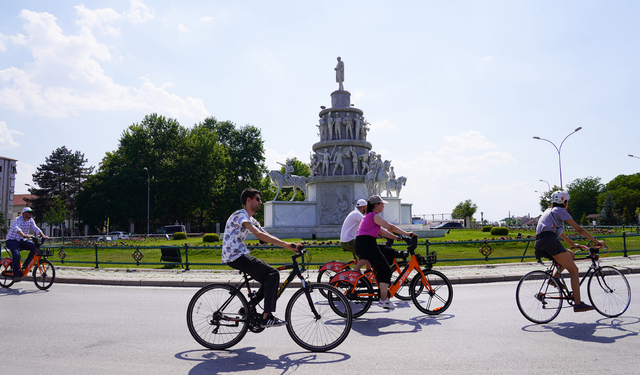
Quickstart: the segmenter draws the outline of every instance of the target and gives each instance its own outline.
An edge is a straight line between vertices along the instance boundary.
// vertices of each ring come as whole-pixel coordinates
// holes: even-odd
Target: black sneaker
[[[14,283],[16,283],[20,282],[22,277],[18,276],[19,277],[14,277],[13,280]]]
[[[287,324],[287,322],[279,319],[271,314],[269,314],[266,318],[261,320],[261,326],[265,328],[272,327],[282,326]]]
[[[587,304],[583,302],[579,302],[581,303],[575,305],[574,308],[574,312],[582,312],[592,310],[596,309],[594,307]]]

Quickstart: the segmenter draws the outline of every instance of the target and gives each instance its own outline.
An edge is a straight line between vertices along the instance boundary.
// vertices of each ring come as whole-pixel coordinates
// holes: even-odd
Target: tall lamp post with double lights
[[[561,158],[561,149],[566,139],[571,135],[582,129],[582,127],[578,127],[571,133],[566,136],[560,144],[558,148],[552,141],[536,136],[532,138],[539,140],[543,140],[548,142],[552,144],[556,150],[558,154],[559,164],[560,186],[561,191],[563,187],[562,179]]]
[[[150,177],[149,172],[147,167],[144,167],[144,169],[147,173],[148,179],[148,190],[147,209],[147,237],[149,234],[149,222],[150,200]]]
[[[547,183],[548,187],[548,191],[551,191],[550,184],[548,181],[540,179],[540,180],[538,181]]]

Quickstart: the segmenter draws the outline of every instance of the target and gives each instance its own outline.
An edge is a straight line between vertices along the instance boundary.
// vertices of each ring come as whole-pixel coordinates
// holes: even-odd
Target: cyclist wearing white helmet
[[[570,197],[568,193],[563,191],[554,192],[551,198],[552,206],[545,211],[540,218],[536,230],[535,254],[537,258],[545,257],[554,259],[561,266],[553,277],[559,277],[563,269],[567,269],[570,275],[575,304],[574,311],[579,312],[593,310],[593,307],[581,301],[580,294],[580,287],[578,269],[574,261],[575,255],[573,251],[565,249],[559,240],[561,238],[570,245],[571,248],[580,248],[564,232],[564,223],[568,224],[584,237],[601,246],[605,246],[605,241],[599,241],[575,222],[567,211],[569,201]]]

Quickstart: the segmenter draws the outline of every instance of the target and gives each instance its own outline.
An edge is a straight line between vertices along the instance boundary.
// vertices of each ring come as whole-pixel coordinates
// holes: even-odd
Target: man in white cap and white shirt
[[[340,244],[344,250],[353,253],[354,257],[356,257],[355,248],[355,241],[360,223],[364,215],[367,205],[367,201],[363,199],[360,199],[356,202],[356,206],[354,210],[348,214],[343,223],[340,238]],[[361,267],[366,264],[368,269],[370,268],[367,261],[363,260],[359,260],[356,267]]]

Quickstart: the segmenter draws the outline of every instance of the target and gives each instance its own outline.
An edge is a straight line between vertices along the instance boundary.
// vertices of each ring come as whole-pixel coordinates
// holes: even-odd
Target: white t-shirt
[[[539,234],[543,232],[548,231],[556,233],[558,237],[563,233],[564,227],[564,221],[572,219],[571,215],[562,207],[554,207],[546,210],[542,215],[538,222],[536,230],[536,234]]]
[[[348,242],[356,238],[360,223],[362,221],[363,215],[357,208],[350,212],[344,221],[342,226],[340,238],[340,242]]]

